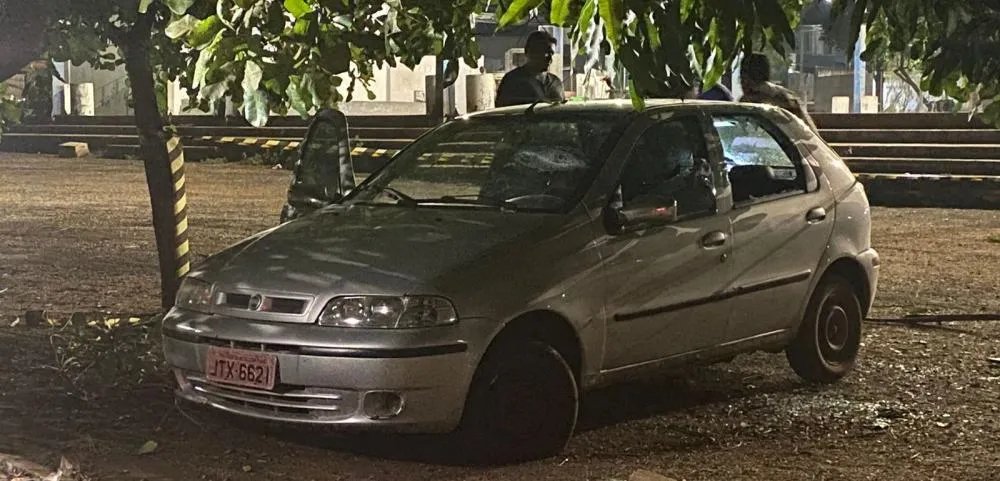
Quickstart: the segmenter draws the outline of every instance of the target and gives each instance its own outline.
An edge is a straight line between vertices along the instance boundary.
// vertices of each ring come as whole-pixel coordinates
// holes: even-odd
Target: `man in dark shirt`
[[[553,48],[557,40],[545,31],[535,31],[528,36],[524,48],[528,61],[523,65],[507,73],[500,82],[495,101],[496,107],[500,107],[523,104],[530,104],[537,101],[556,102],[564,100],[564,91],[561,79],[548,71],[554,53]]]
[[[770,82],[770,60],[762,54],[751,54],[744,59],[740,69],[741,83],[744,93],[740,101],[742,102],[770,104],[785,109],[802,119],[813,131],[818,133],[818,129],[808,113],[803,101],[792,91],[779,85]]]

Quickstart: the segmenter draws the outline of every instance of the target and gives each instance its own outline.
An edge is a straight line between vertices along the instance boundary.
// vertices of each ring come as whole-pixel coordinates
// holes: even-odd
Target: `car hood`
[[[193,274],[223,285],[237,288],[317,295],[329,293],[398,295],[410,293],[434,293],[434,281],[453,270],[467,265],[497,248],[517,242],[517,238],[537,229],[556,216],[549,214],[513,213],[490,209],[440,208],[353,205],[331,207],[264,232],[252,237],[209,259]]]

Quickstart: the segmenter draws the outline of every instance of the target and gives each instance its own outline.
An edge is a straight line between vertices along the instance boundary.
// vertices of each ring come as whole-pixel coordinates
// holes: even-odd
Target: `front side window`
[[[713,124],[720,140],[735,203],[749,202],[806,191],[806,180],[801,157],[790,140],[768,121],[755,115],[747,114],[735,114],[733,115],[713,115]]]
[[[295,171],[295,182],[297,189],[319,198],[329,198],[332,193],[329,189],[340,187],[343,183],[345,188],[353,187],[353,170],[350,166],[346,145],[347,134],[346,125],[338,125],[336,121],[322,119],[315,122],[304,145],[302,155]]]
[[[658,122],[642,133],[626,162],[620,181],[623,208],[665,207],[677,202],[677,218],[688,218],[714,213],[716,201],[711,181],[711,170],[707,161],[707,149],[702,129],[696,116]]]
[[[560,113],[541,113],[512,116],[484,116],[451,122],[425,136],[397,155],[387,167],[367,180],[347,198],[347,202],[425,207],[509,208],[521,211],[564,212],[577,202],[586,191],[603,162],[601,152],[622,116],[617,114]]]

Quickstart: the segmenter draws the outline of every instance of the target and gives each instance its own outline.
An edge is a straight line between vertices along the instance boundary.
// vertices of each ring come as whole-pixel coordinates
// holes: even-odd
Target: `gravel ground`
[[[987,322],[958,322],[918,327],[867,323],[859,370],[836,386],[814,389],[798,382],[780,355],[756,354],[675,376],[601,391],[586,398],[581,428],[563,457],[526,464],[488,469],[448,466],[436,438],[340,436],[314,432],[279,432],[194,409],[176,407],[164,380],[154,375],[137,386],[88,399],[72,389],[53,347],[61,337],[50,328],[0,328],[0,453],[17,454],[54,468],[64,454],[93,479],[299,479],[505,480],[510,479],[627,479],[634,469],[650,469],[680,480],[926,479],[949,480],[1000,479],[999,369],[985,360],[1000,355],[996,342],[1000,326]],[[140,163],[128,161],[59,159],[47,156],[0,154],[0,206],[0,316],[8,319],[30,309],[44,309],[54,318],[76,311],[137,313],[156,311],[158,287],[148,201]],[[874,317],[926,313],[1000,313],[1000,212],[875,208],[873,241],[883,256],[883,272]],[[188,165],[193,252],[204,256],[276,222],[289,173],[242,165]],[[150,439],[158,443],[155,452],[140,456],[135,452]]]

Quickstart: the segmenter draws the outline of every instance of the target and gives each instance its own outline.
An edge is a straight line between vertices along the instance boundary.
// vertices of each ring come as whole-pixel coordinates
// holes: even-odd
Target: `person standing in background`
[[[794,92],[770,81],[770,63],[768,58],[761,54],[751,54],[746,57],[741,64],[740,73],[741,86],[744,93],[740,100],[742,102],[770,104],[785,109],[802,119],[812,130],[818,134],[818,129],[805,108],[804,103]]]
[[[524,48],[528,61],[523,65],[512,70],[505,74],[498,87],[495,103],[496,107],[501,107],[524,104],[530,104],[538,101],[557,102],[564,100],[564,88],[561,78],[547,71],[553,60],[554,48],[557,42],[555,38],[547,32],[535,31],[528,36]]]

